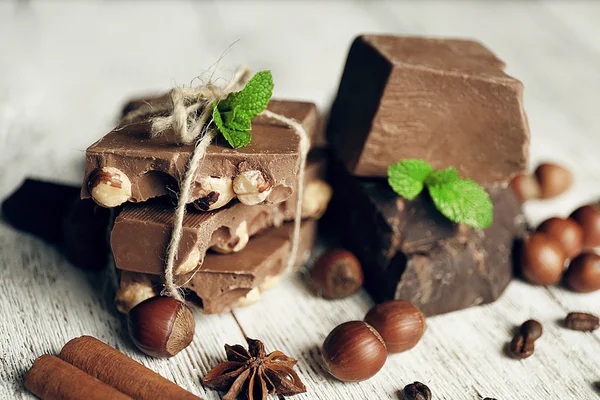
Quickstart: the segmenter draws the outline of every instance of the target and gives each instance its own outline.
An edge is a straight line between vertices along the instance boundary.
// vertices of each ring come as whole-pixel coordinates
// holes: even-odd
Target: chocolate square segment
[[[150,139],[148,134],[150,127],[148,123],[122,124],[87,149],[86,156],[86,169],[80,197],[85,199],[91,196],[88,186],[88,181],[92,172],[105,167],[115,168],[125,175],[131,183],[131,195],[126,201],[133,202],[143,202],[149,199],[168,194],[170,190],[176,190],[183,179],[188,163],[194,149],[194,145],[180,145],[172,142],[169,138],[173,133],[167,132],[162,136]],[[299,154],[299,139],[296,132],[280,123],[265,117],[257,117],[252,125],[252,141],[248,146],[238,149],[232,149],[222,136],[217,136],[208,149],[194,180],[198,181],[205,177],[217,177],[232,178],[240,172],[251,170],[257,170],[262,172],[273,188],[265,202],[274,204],[284,201],[291,196],[295,183]],[[299,121],[305,129],[309,137],[316,136],[318,121],[316,106],[312,103],[292,101],[272,100],[267,109]],[[196,200],[193,193],[188,202]],[[164,101],[159,98],[147,101]]]
[[[385,177],[388,165],[406,159],[420,158],[428,162],[436,169],[455,167],[461,175],[486,185],[503,183],[525,170],[528,160],[529,129],[522,103],[523,84],[503,72],[505,64],[480,43],[474,41],[373,35],[359,36],[351,47],[337,97],[332,108],[328,129],[328,138],[332,147],[351,173],[358,176]]]
[[[410,201],[397,195],[384,179],[362,179],[351,176],[339,163],[332,174],[334,195],[326,216],[327,221],[343,238],[344,245],[356,254],[363,266],[366,288],[378,303],[393,299],[403,299],[411,301],[427,315],[436,315],[494,301],[501,295],[513,275],[512,256],[514,239],[524,236],[526,227],[520,204],[512,190],[496,187],[488,189],[494,208],[494,221],[491,227],[481,230],[453,223],[444,217],[435,207],[426,191]]]

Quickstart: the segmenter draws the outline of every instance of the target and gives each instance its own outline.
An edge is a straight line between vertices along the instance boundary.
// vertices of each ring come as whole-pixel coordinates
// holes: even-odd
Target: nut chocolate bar
[[[299,157],[299,139],[295,131],[276,121],[263,117],[255,118],[252,126],[253,140],[248,146],[233,150],[222,137],[217,137],[209,147],[195,178],[189,202],[193,202],[200,210],[207,211],[222,207],[235,198],[249,205],[262,203],[275,204],[287,200],[293,192]],[[86,154],[86,169],[81,192],[82,199],[92,198],[101,206],[114,207],[127,202],[141,202],[177,191],[195,146],[175,144],[169,137],[170,133],[149,139],[149,123],[123,123],[88,148]],[[292,101],[272,101],[267,109],[300,121],[310,138],[317,132],[318,116],[314,103]]]
[[[252,239],[242,251],[225,255],[214,253],[208,253],[201,268],[189,274],[177,276],[177,283],[190,291],[188,298],[199,298],[205,313],[222,313],[234,308],[247,306],[259,300],[262,292],[278,284],[283,275],[291,249],[290,239],[294,223],[285,223],[281,227],[270,229]],[[161,288],[160,276],[123,271],[121,279],[121,287],[117,296],[119,309],[124,313],[139,302],[160,292]],[[316,235],[316,221],[308,220],[302,223],[296,266],[298,267],[305,263],[310,256]]]
[[[184,216],[182,238],[175,266],[175,274],[185,274],[200,266],[208,249],[223,253],[239,252],[247,245],[251,236],[273,226],[280,226],[285,221],[293,220],[295,214],[296,196],[284,202],[276,205],[264,205],[250,206],[237,202],[215,211],[201,212],[192,209]],[[111,244],[116,265],[118,269],[161,275],[164,271],[164,259],[173,221],[174,206],[169,201],[147,201],[141,204],[126,204],[116,220],[111,235]],[[325,153],[317,150],[309,155],[306,172],[306,184],[303,199],[302,218],[318,218],[325,210],[331,196],[331,188],[323,180],[325,172]]]
[[[520,203],[511,189],[495,187],[488,190],[495,208],[493,225],[485,230],[477,230],[451,222],[436,209],[426,191],[411,201],[398,196],[383,179],[362,179],[351,176],[338,161],[331,172],[334,195],[325,217],[329,227],[341,234],[344,245],[356,254],[363,266],[365,277],[365,287],[377,302],[393,299],[403,299],[411,301],[427,315],[436,315],[494,301],[501,295],[513,275],[512,254],[514,240],[525,235],[526,226]]]
[[[373,35],[359,36],[351,47],[336,99],[332,107],[327,134],[332,148],[351,173],[358,176],[385,177],[390,164],[406,159],[424,159],[436,169],[455,167],[462,176],[486,185],[505,183],[517,174],[525,170],[528,162],[529,130],[522,99],[523,84],[504,73],[505,64],[480,43],[474,41]]]

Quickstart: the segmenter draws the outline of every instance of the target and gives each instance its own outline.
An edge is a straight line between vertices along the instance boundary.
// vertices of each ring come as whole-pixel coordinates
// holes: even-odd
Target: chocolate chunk
[[[262,292],[274,286],[285,272],[291,249],[290,239],[294,223],[286,223],[282,227],[270,229],[252,239],[242,251],[225,255],[208,253],[201,268],[189,274],[177,276],[177,283],[190,290],[187,297],[193,300],[197,297],[205,312],[209,314],[226,312],[233,308],[241,307],[259,299]],[[121,281],[120,293],[126,294],[129,306],[153,290],[160,292],[162,283],[159,276],[127,272],[127,279]],[[316,235],[316,221],[306,220],[302,225],[296,267],[301,266],[310,256]],[[154,289],[146,284],[135,285],[136,282],[142,282],[148,278],[152,280]]]
[[[184,274],[200,266],[207,250],[211,248],[227,253],[243,249],[250,237],[272,226],[280,226],[284,221],[293,219],[295,214],[296,197],[292,196],[288,201],[275,205],[248,206],[238,202],[233,203],[224,208],[209,212],[201,212],[191,209],[184,216],[182,238],[175,266],[175,274]],[[173,213],[174,207],[170,202],[153,200],[140,204],[126,204],[116,221],[111,236],[111,243],[116,266],[120,269],[161,275],[164,271],[164,259],[173,222]],[[314,151],[309,155],[306,173],[306,186],[303,204],[303,218],[318,218],[326,208],[331,195],[331,188],[322,181],[325,171],[325,154],[320,151]]]
[[[523,83],[503,73],[504,63],[478,42],[466,40],[429,39],[410,37],[369,35],[358,37],[351,47],[337,97],[332,107],[328,130],[328,139],[333,149],[352,174],[359,176],[385,177],[388,165],[406,159],[420,158],[430,163],[436,169],[455,167],[460,175],[487,185],[508,181],[526,168],[528,159],[529,129],[522,103]]]
[[[261,286],[270,285],[269,280],[276,279],[283,273],[290,255],[291,245],[290,239],[293,228],[293,223],[286,223],[282,227],[271,229],[251,240],[245,249],[237,253],[222,255],[211,253],[207,254],[202,268],[191,274],[179,276],[177,282],[192,291],[201,298],[205,313],[220,313],[236,307],[236,303],[253,289],[260,290]],[[310,256],[316,235],[316,222],[308,220],[302,224],[296,267],[302,266]]]
[[[107,233],[112,220],[111,212],[98,206],[90,200],[79,200],[79,187],[30,179],[26,179],[21,186],[2,203],[3,218],[14,227],[18,229],[32,234],[59,248],[65,255],[69,261],[79,268],[97,270],[106,266],[108,262],[109,250]]]
[[[111,190],[107,195],[110,201],[95,199],[101,205],[111,207],[127,201],[140,202],[177,190],[195,145],[175,145],[169,138],[170,133],[152,139],[148,137],[149,123],[123,124],[87,149],[86,168],[81,194],[83,199],[92,197],[90,184],[102,186]],[[299,154],[299,139],[295,131],[276,121],[262,117],[253,122],[253,138],[251,144],[244,148],[232,149],[222,137],[217,137],[209,147],[196,176],[196,183],[189,202],[206,196],[200,189],[201,179],[216,178],[232,179],[241,172],[255,170],[262,172],[272,189],[265,202],[274,204],[284,201],[292,195]],[[272,101],[268,108],[300,122],[310,136],[315,135],[318,117],[315,105],[311,103],[278,101]],[[99,182],[98,173],[102,176]]]
[[[70,211],[73,201],[77,198],[79,190],[77,187],[31,179],[26,179],[18,189],[2,202],[3,218],[14,227],[39,237],[49,243],[57,245],[64,243],[63,221]]]
[[[340,234],[347,248],[355,253],[363,265],[366,288],[377,302],[393,299],[410,300],[427,315],[436,315],[494,301],[500,296],[512,277],[512,251],[514,239],[525,234],[525,222],[519,202],[511,189],[491,188],[489,192],[495,207],[494,224],[485,230],[476,230],[463,225],[454,224],[439,213],[425,191],[411,202],[395,194],[384,179],[361,179],[350,176],[339,162],[332,172],[334,195],[326,216],[327,222]]]

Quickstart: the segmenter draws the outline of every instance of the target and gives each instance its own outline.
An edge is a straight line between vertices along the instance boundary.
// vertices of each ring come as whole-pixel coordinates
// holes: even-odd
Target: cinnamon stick
[[[65,344],[59,355],[61,359],[73,365],[110,386],[138,400],[154,399],[159,398],[165,400],[171,399],[184,400],[203,400],[130,358],[121,352],[90,336],[83,336],[73,339]]]
[[[116,400],[132,400],[132,398],[107,385],[68,363],[52,355],[43,355],[35,360],[33,365],[25,377],[25,386],[30,392],[44,400],[77,400],[81,399],[94,400],[103,400],[107,399]]]

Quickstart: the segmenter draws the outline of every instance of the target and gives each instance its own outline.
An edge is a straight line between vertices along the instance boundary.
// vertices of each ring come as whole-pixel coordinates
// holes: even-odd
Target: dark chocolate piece
[[[480,43],[468,40],[431,39],[410,37],[368,35],[358,37],[351,47],[337,97],[332,107],[327,134],[331,146],[352,174],[359,176],[385,177],[390,164],[406,159],[420,158],[430,163],[436,169],[455,167],[461,175],[487,185],[507,182],[515,175],[525,170],[528,162],[529,130],[522,102],[523,83],[503,73],[504,63]]]
[[[191,208],[184,217],[182,238],[175,266],[175,274],[184,274],[200,266],[208,249],[216,247],[221,252],[239,251],[245,247],[250,237],[270,227],[279,226],[286,220],[292,220],[295,214],[296,197],[292,196],[288,201],[275,205],[265,205],[249,206],[236,202],[218,210],[203,213]],[[126,204],[116,220],[111,235],[111,243],[116,266],[120,269],[151,274],[162,274],[164,270],[164,259],[173,221],[174,206],[170,202],[153,200],[140,204]],[[306,186],[303,204],[303,218],[319,218],[326,207],[331,195],[331,188],[322,181],[325,171],[325,156],[323,152],[313,151],[309,157],[306,172]]]
[[[32,234],[59,248],[65,255],[69,261],[79,268],[97,270],[103,268],[107,265],[109,256],[108,231],[112,220],[111,211],[100,207],[90,200],[79,200],[79,187],[29,179],[26,179],[20,187],[2,203],[3,218],[15,228]]]
[[[27,178],[16,191],[3,201],[2,206],[3,217],[9,224],[18,229],[33,234],[51,244],[58,245],[64,243],[63,221],[69,213],[74,200],[78,197],[79,188],[72,186],[36,180]]]
[[[101,185],[97,171],[104,171],[101,177],[108,186],[111,176],[116,177],[109,186],[123,190],[118,193],[110,193],[110,201],[95,199],[100,205],[111,207],[127,201],[134,202],[142,202],[152,198],[168,194],[170,190],[176,190],[182,178],[195,145],[178,145],[169,140],[169,133],[152,139],[148,137],[149,123],[124,124],[124,123],[88,148],[86,154],[86,169],[81,194],[81,198],[90,198],[92,189],[90,183]],[[203,198],[206,195],[197,189],[202,179],[215,178],[233,179],[238,174],[245,171],[256,170],[262,173],[272,188],[265,202],[273,204],[284,201],[291,196],[295,183],[299,153],[299,139],[295,131],[276,121],[260,116],[253,123],[253,140],[248,146],[238,149],[232,149],[222,137],[217,137],[209,147],[196,176],[196,185],[188,202]],[[268,108],[300,122],[310,136],[315,134],[318,117],[315,104],[302,102],[272,101]]]
[[[476,230],[463,225],[454,224],[437,211],[426,191],[410,202],[395,194],[384,179],[361,179],[350,176],[339,162],[331,174],[333,181],[334,195],[326,216],[327,222],[340,234],[346,247],[355,253],[363,265],[366,287],[377,303],[392,299],[410,300],[427,315],[436,315],[494,301],[500,296],[512,277],[512,249],[515,238],[523,235],[526,228],[520,204],[511,189],[491,188],[489,192],[495,207],[494,224],[485,230]]]

